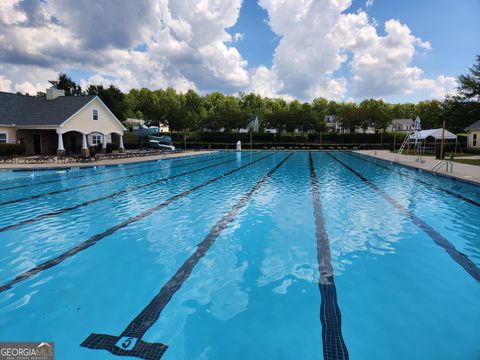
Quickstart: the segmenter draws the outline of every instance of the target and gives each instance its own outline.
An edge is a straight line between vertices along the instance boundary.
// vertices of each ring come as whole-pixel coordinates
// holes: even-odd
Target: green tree
[[[420,117],[422,124],[422,128],[427,129],[435,128],[439,128],[442,126],[444,109],[441,102],[437,100],[427,100],[419,102],[416,106],[416,114]]]
[[[473,66],[469,68],[469,74],[460,75],[458,78],[458,90],[463,100],[471,101],[480,102],[480,55],[477,55],[476,62]]]
[[[183,129],[191,129],[200,130],[202,125],[203,120],[206,116],[206,112],[203,106],[203,101],[202,97],[192,90],[188,90],[184,97],[184,102],[183,100],[184,107],[183,112],[184,116]]]
[[[314,98],[311,105],[313,113],[314,113],[315,117],[315,128],[316,132],[325,131],[326,127],[325,118],[329,109],[329,103],[327,99],[320,97],[316,98]]]
[[[285,100],[276,98],[278,99],[265,99],[265,108],[266,108],[264,117],[266,126],[270,128],[276,129],[278,133],[282,132],[286,128],[288,121],[289,116],[288,105]]]
[[[86,91],[87,95],[95,95],[99,97],[118,119],[122,121],[126,118],[126,110],[127,106],[124,100],[125,95],[117,88],[112,84],[107,88],[105,88],[101,85],[89,85]]]
[[[352,133],[355,132],[355,129],[362,126],[365,122],[366,119],[364,110],[358,107],[357,103],[351,102],[343,103],[340,105],[341,107],[340,115],[339,115],[342,126],[342,128],[347,129]]]
[[[377,133],[381,129],[385,129],[389,124],[391,119],[389,117],[387,104],[381,99],[366,99],[361,102],[359,108],[364,112],[366,121],[362,121],[362,128],[364,131],[370,126],[374,128]]]
[[[60,73],[58,79],[54,80],[50,80],[49,83],[50,83],[58,89],[63,90],[65,91],[65,95],[67,96],[71,96],[82,95],[82,90],[80,86],[75,83],[72,79],[65,74],[64,73]]]

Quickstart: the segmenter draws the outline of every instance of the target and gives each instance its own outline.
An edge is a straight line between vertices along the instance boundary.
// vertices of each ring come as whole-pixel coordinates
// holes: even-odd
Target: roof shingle
[[[464,129],[466,130],[480,130],[480,120],[477,121],[469,126]]]
[[[21,95],[3,92],[0,92],[0,124],[7,125],[44,125],[58,126],[92,100],[96,96],[61,96],[48,101],[45,97],[37,97]]]

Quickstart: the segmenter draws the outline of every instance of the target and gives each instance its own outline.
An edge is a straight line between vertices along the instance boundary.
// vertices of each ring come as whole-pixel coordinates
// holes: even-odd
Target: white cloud
[[[244,33],[231,34],[226,31],[237,22],[242,1],[188,0],[183,1],[163,0],[105,0],[94,4],[87,0],[51,0],[47,2],[31,0],[2,0],[0,6],[0,89],[34,92],[43,90],[58,73],[76,69],[86,70],[94,75],[79,82],[84,86],[91,82],[106,84],[113,83],[125,91],[133,87],[163,88],[171,86],[181,91],[192,89],[203,92],[216,90],[231,93],[242,91],[255,91],[265,96],[280,96],[287,99],[296,97],[306,101],[318,96],[339,100],[352,96],[357,98],[372,97],[411,96],[441,97],[455,88],[455,79],[442,75],[435,78],[426,78],[422,69],[413,65],[415,54],[431,50],[431,43],[413,35],[408,26],[397,20],[388,20],[384,25],[385,35],[379,34],[374,20],[364,11],[349,13],[352,0],[259,0],[259,5],[268,11],[268,25],[281,38],[274,53],[271,67],[250,68],[235,46],[237,42],[244,40]],[[366,7],[372,6],[374,0],[366,0]]]
[[[11,92],[11,81],[5,78],[5,76],[1,75],[0,76],[0,91],[7,92]]]
[[[279,93],[286,93],[304,99],[309,99],[319,96],[335,99],[343,99],[349,93],[357,98],[409,95],[414,96],[427,88],[431,92],[425,96],[437,97],[441,94],[451,90],[453,78],[446,77],[435,79],[425,78],[422,69],[412,65],[416,53],[421,50],[426,51],[431,49],[430,43],[412,35],[409,27],[397,20],[389,20],[384,23],[385,35],[381,35],[377,32],[376,23],[370,19],[366,12],[348,13],[352,1],[316,0],[260,0],[260,5],[268,11],[270,26],[275,33],[282,37],[273,57],[273,66],[269,69],[262,69],[263,76],[276,79]],[[256,82],[252,82],[254,89],[261,89]],[[264,75],[266,71],[273,72],[268,76]],[[371,6],[373,1],[366,5]]]
[[[213,89],[217,85],[224,91],[237,91],[247,86],[249,82],[247,64],[235,47],[225,45],[232,40],[241,40],[241,34],[232,36],[225,30],[235,24],[239,15],[241,0],[227,2],[190,0],[181,2],[164,0],[159,1],[149,0],[130,1],[125,0],[120,4],[115,0],[103,1],[92,8],[92,2],[85,0],[51,0],[47,2],[33,2],[31,7],[18,0],[9,0],[0,4],[0,63],[14,65],[35,65],[57,72],[75,68],[85,69],[105,78],[117,78],[114,82],[126,89],[136,86],[159,87],[173,86],[180,90],[195,89]],[[23,82],[34,83],[21,74],[5,73],[4,77],[21,88],[29,87]],[[134,51],[130,49],[143,44],[147,47],[145,52]]]
[[[243,40],[245,35],[242,33],[235,33],[231,38],[231,42],[238,42]]]
[[[310,99],[316,96],[326,96],[337,99],[342,98],[346,92],[346,81],[341,77],[333,78],[332,73],[340,68],[346,57],[341,53],[338,45],[330,35],[331,30],[340,19],[342,12],[350,6],[350,1],[337,1],[321,0],[317,1],[305,0],[298,1],[294,0],[260,0],[258,4],[268,11],[269,17],[269,24],[273,31],[281,37],[279,44],[274,53],[272,71],[282,83],[280,91],[303,99]]]

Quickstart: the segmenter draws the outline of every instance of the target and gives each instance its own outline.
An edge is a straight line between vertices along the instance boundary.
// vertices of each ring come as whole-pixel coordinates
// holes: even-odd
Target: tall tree
[[[54,80],[50,80],[49,83],[50,83],[58,89],[63,90],[65,91],[65,95],[67,96],[71,96],[82,95],[82,91],[81,87],[74,82],[70,77],[63,73],[60,73],[58,79]]]
[[[121,91],[121,90],[112,84],[107,88],[105,88],[101,85],[89,85],[86,91],[87,95],[95,95],[99,97],[118,119],[122,121],[125,119],[126,111],[126,104],[124,100],[125,95]]]
[[[366,99],[361,102],[359,107],[365,112],[365,116],[368,122],[369,123],[363,123],[362,127],[365,131],[368,126],[370,126],[374,128],[377,133],[381,129],[385,129],[388,125],[390,121],[388,113],[387,105],[381,98],[380,100],[374,99]]]
[[[341,106],[340,118],[341,120],[342,128],[347,129],[352,133],[354,132],[356,128],[361,127],[363,123],[366,119],[365,113],[363,109],[358,107],[357,103],[351,102],[346,103],[342,103]]]
[[[469,68],[469,74],[460,75],[458,79],[458,89],[459,93],[463,99],[471,101],[480,102],[480,55],[477,55],[476,62],[473,66]]]

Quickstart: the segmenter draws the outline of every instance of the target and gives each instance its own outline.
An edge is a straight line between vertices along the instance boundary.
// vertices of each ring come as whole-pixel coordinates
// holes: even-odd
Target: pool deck
[[[447,172],[444,165],[438,172],[439,175],[461,180],[480,185],[480,166],[453,162],[453,173]],[[415,161],[417,157],[416,155],[402,155],[399,156],[398,164],[430,172],[433,174],[432,169],[441,161],[431,157],[423,157],[424,163],[419,163]],[[397,154],[393,153],[388,150],[358,150],[353,152],[388,161],[394,162]],[[470,158],[477,158],[477,156],[470,157],[465,157],[465,159]]]
[[[164,154],[141,157],[136,157],[120,159],[104,159],[100,161],[87,162],[53,163],[28,164],[18,163],[6,164],[0,163],[0,170],[32,170],[61,169],[80,168],[84,168],[102,166],[113,166],[123,164],[127,164],[152,161],[181,157],[193,156],[206,154],[215,152],[217,151],[185,151],[180,153]]]

